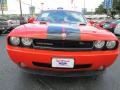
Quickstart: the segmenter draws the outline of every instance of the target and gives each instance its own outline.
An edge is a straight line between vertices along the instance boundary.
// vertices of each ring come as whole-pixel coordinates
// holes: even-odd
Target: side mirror
[[[35,17],[32,17],[28,18],[28,23],[33,23],[35,21]]]

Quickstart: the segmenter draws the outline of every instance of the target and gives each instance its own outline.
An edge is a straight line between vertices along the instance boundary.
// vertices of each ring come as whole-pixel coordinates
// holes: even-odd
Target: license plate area
[[[52,58],[52,67],[55,68],[74,68],[74,59],[72,58]]]

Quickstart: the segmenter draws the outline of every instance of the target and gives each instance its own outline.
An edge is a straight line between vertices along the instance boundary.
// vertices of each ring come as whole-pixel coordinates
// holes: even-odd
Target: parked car
[[[0,17],[0,34],[4,33],[5,32],[10,28],[7,21],[7,18],[3,17]]]
[[[19,22],[18,18],[14,17],[10,17],[8,20],[8,21],[10,28],[8,31],[8,32],[12,32],[10,31],[12,30],[18,26],[20,26],[20,20]]]
[[[15,27],[16,26],[22,25],[27,23],[27,19],[26,21],[25,17],[21,16],[13,16],[8,19],[11,20]]]
[[[119,25],[120,21],[120,20],[113,20],[112,22],[108,22],[103,25],[103,29],[104,28],[114,33],[114,30],[118,23]]]
[[[22,25],[14,29],[7,37],[7,44],[6,48],[9,56],[10,56],[11,60],[24,70],[27,71],[38,74],[45,75],[53,76],[70,77],[74,76],[93,75],[98,75],[102,72],[108,67],[112,65],[116,59],[119,53],[119,47],[118,49],[119,42],[116,36],[112,33],[102,28],[97,28],[90,25],[85,18],[81,13],[76,11],[60,10],[49,10],[47,11],[43,11],[36,19],[32,17],[32,19],[30,19],[30,23]]]
[[[114,31],[115,34],[119,36],[120,36],[120,22],[116,27]]]
[[[107,20],[99,21],[98,24],[101,28],[102,27],[106,24],[108,24],[114,20],[110,19],[105,19]]]
[[[18,26],[22,24],[26,24],[25,23],[23,20],[21,21],[20,22],[20,18],[16,17],[4,18],[6,17],[0,17],[0,33],[3,34],[8,33],[12,30]]]
[[[28,21],[24,18],[26,17],[20,16],[18,18],[19,22],[20,20],[20,25],[26,24],[27,22]]]

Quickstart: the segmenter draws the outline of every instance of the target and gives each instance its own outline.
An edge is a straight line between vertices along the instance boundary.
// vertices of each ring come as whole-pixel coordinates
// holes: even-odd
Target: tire
[[[8,30],[7,29],[3,31],[2,34],[6,34]]]
[[[106,68],[102,69],[104,70],[99,70],[102,72],[97,75],[96,74],[94,78],[97,79],[102,78],[104,75],[106,71]]]
[[[2,33],[2,31],[0,31],[0,36]]]

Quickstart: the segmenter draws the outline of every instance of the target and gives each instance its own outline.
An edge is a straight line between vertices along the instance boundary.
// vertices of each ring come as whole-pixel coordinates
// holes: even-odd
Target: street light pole
[[[20,9],[20,13],[22,17],[22,11],[21,0],[19,0]]]
[[[41,3],[41,11],[43,11],[43,7],[44,3]]]

